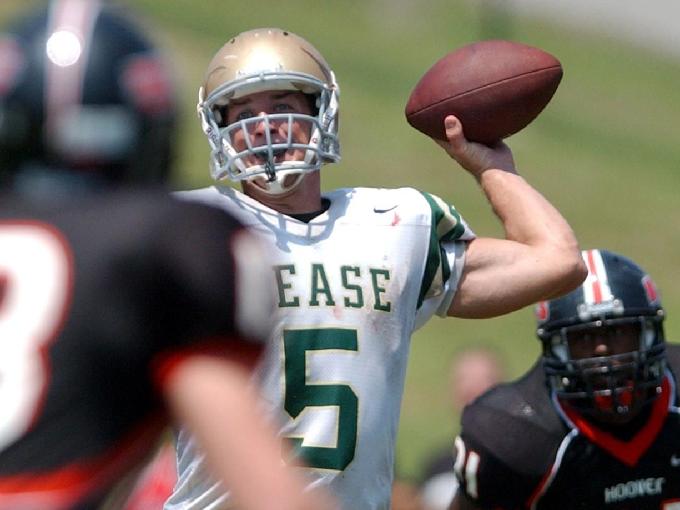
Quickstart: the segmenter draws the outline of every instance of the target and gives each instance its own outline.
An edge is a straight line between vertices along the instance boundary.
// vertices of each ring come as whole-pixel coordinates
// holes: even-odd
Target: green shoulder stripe
[[[427,201],[432,211],[433,224],[436,229],[436,234],[439,240],[443,242],[455,240],[462,236],[465,231],[465,227],[461,219],[459,214],[454,207],[444,201],[440,198],[434,195],[425,192],[421,192]]]
[[[451,206],[438,197],[425,192],[421,192],[430,207],[432,217],[428,253],[417,306],[419,309],[425,298],[436,295],[443,291],[444,284],[450,276],[450,269],[448,263],[444,263],[445,255],[440,243],[455,240],[461,237],[466,230],[457,211]]]

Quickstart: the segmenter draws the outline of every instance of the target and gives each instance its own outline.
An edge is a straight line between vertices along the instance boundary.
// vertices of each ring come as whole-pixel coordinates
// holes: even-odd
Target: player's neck
[[[313,211],[305,213],[300,213],[290,214],[290,216],[302,222],[307,223],[318,216],[324,213],[330,206],[330,200],[322,197],[321,202],[322,205],[320,209]]]

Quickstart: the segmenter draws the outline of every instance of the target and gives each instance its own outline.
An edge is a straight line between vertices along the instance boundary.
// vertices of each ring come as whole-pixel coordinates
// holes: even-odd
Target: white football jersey
[[[312,486],[326,485],[346,510],[388,510],[393,476],[394,453],[411,333],[435,313],[445,316],[457,287],[464,261],[465,243],[475,237],[455,209],[433,195],[410,188],[388,190],[363,188],[340,189],[323,195],[330,203],[329,209],[306,224],[272,210],[229,187],[212,187],[199,190],[175,193],[179,198],[217,205],[233,213],[270,242],[275,267],[269,268],[278,306],[273,334],[258,373],[264,398],[282,424],[280,433],[289,439],[306,467]],[[226,498],[223,488],[206,478],[202,458],[188,434],[180,432],[177,443],[179,480],[165,510],[222,509]]]

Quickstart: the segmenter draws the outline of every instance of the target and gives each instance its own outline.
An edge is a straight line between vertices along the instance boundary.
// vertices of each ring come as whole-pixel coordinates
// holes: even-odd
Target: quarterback
[[[199,94],[198,112],[211,149],[211,167],[216,186],[180,193],[183,199],[215,205],[233,213],[269,243],[275,263],[269,270],[278,297],[275,327],[259,370],[262,393],[281,422],[281,434],[288,438],[312,485],[328,486],[346,509],[389,509],[393,470],[393,455],[411,333],[433,315],[476,318],[496,316],[573,289],[586,274],[573,233],[563,217],[516,173],[510,148],[501,143],[492,148],[466,142],[461,124],[452,116],[446,119],[448,142],[440,145],[478,181],[507,231],[507,240],[476,237],[457,210],[435,195],[412,188],[390,189],[347,188],[321,193],[320,167],[340,160],[338,133],[339,88],[333,72],[322,55],[307,41],[290,32],[272,27],[243,32],[228,41],[212,59]],[[220,508],[226,498],[225,489],[204,476],[202,456],[184,430],[178,437],[179,480],[166,509]],[[222,182],[226,179],[242,184],[242,193]]]

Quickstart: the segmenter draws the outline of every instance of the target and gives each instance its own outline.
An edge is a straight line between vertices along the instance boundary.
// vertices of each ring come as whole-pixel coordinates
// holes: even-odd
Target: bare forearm
[[[525,245],[563,250],[573,253],[578,253],[578,243],[572,229],[556,208],[520,176],[513,172],[496,169],[490,169],[481,173],[478,181],[490,204],[503,225],[506,235],[506,239],[516,241]]]

